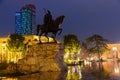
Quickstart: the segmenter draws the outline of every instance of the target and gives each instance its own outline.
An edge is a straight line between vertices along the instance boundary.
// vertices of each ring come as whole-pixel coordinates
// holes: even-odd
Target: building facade
[[[21,12],[16,12],[15,17],[15,27],[16,25],[15,29],[15,33],[20,34],[21,36],[22,32],[21,21]]]
[[[10,52],[7,47],[8,43],[7,43],[10,38],[9,39],[9,35],[7,36],[0,37],[0,63],[5,62],[9,63],[10,62],[16,62],[20,59],[24,58],[25,54],[25,53],[20,52],[14,53],[16,52]],[[22,36],[25,38],[24,43],[26,44],[27,42],[27,48],[25,52],[29,49],[30,46],[35,45],[39,43],[39,38],[40,40],[39,36],[33,35],[24,35],[26,36]],[[50,42],[54,42],[54,39],[49,37],[49,41],[48,42],[48,38],[44,36],[41,36],[41,42],[43,43]],[[57,41],[58,43],[60,42],[58,41]]]
[[[103,59],[115,59],[120,58],[120,43],[116,43],[114,44],[107,44],[107,45],[109,49],[109,51],[104,53],[102,56]]]
[[[16,12],[15,21],[16,27],[15,32],[21,35],[30,35],[35,33],[35,28],[36,24],[35,23],[36,21],[35,20],[36,14],[35,9],[36,11],[36,7],[32,4],[26,4],[28,5],[24,5],[20,10],[20,12]]]

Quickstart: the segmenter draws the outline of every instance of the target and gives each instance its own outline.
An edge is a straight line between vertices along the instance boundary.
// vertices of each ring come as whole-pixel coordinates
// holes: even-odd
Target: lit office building
[[[21,30],[22,32],[21,23],[21,13],[20,12],[16,12],[15,17],[15,22],[16,28],[15,29],[15,33],[17,33],[21,35],[22,34]]]
[[[20,13],[16,13],[16,22],[15,20],[16,24],[16,33],[17,33],[21,35],[29,35],[34,34],[35,30],[34,32],[35,28],[34,30],[35,26],[35,16],[36,18],[35,13],[35,6],[31,4],[26,4],[28,5],[23,6],[20,11]]]

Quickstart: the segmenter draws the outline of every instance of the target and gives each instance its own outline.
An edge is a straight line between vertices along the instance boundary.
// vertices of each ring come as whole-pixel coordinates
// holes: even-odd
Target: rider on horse
[[[51,25],[53,21],[52,18],[52,17],[51,13],[48,9],[47,12],[44,16],[44,25],[48,26],[47,27]]]
[[[46,11],[46,14],[44,15],[44,20],[43,21],[45,22],[42,25],[37,25],[37,29],[36,30],[37,31],[37,35],[42,36],[44,34],[44,36],[46,36],[47,37],[48,33],[52,33],[52,35],[54,37],[54,41],[55,41],[56,34],[58,33],[59,36],[61,33],[62,32],[62,28],[59,27],[60,24],[62,24],[63,21],[65,16],[63,15],[57,17],[55,20],[52,19],[52,15],[51,15],[51,12],[49,10]],[[59,32],[59,33],[58,32]]]

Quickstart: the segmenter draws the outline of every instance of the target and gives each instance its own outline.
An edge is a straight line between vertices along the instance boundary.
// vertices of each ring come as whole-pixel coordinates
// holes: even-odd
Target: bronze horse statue
[[[58,33],[58,35],[60,35],[62,31],[62,28],[60,28],[60,24],[62,24],[65,16],[64,15],[59,16],[55,20],[52,21],[52,24],[49,24],[49,25],[43,24],[43,25],[37,25],[37,35],[42,36],[44,34],[44,36],[46,36],[48,38],[48,33],[52,33],[54,35],[52,36],[56,42],[55,38],[57,34]],[[59,33],[58,32],[59,32]]]

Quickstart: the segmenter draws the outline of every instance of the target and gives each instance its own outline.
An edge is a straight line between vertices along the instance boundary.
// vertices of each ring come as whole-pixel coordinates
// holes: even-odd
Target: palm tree
[[[86,41],[87,49],[90,54],[93,54],[98,53],[98,58],[100,61],[101,57],[101,54],[107,50],[108,50],[107,44],[108,40],[103,38],[103,37],[97,34],[94,35],[89,37],[86,39]]]

